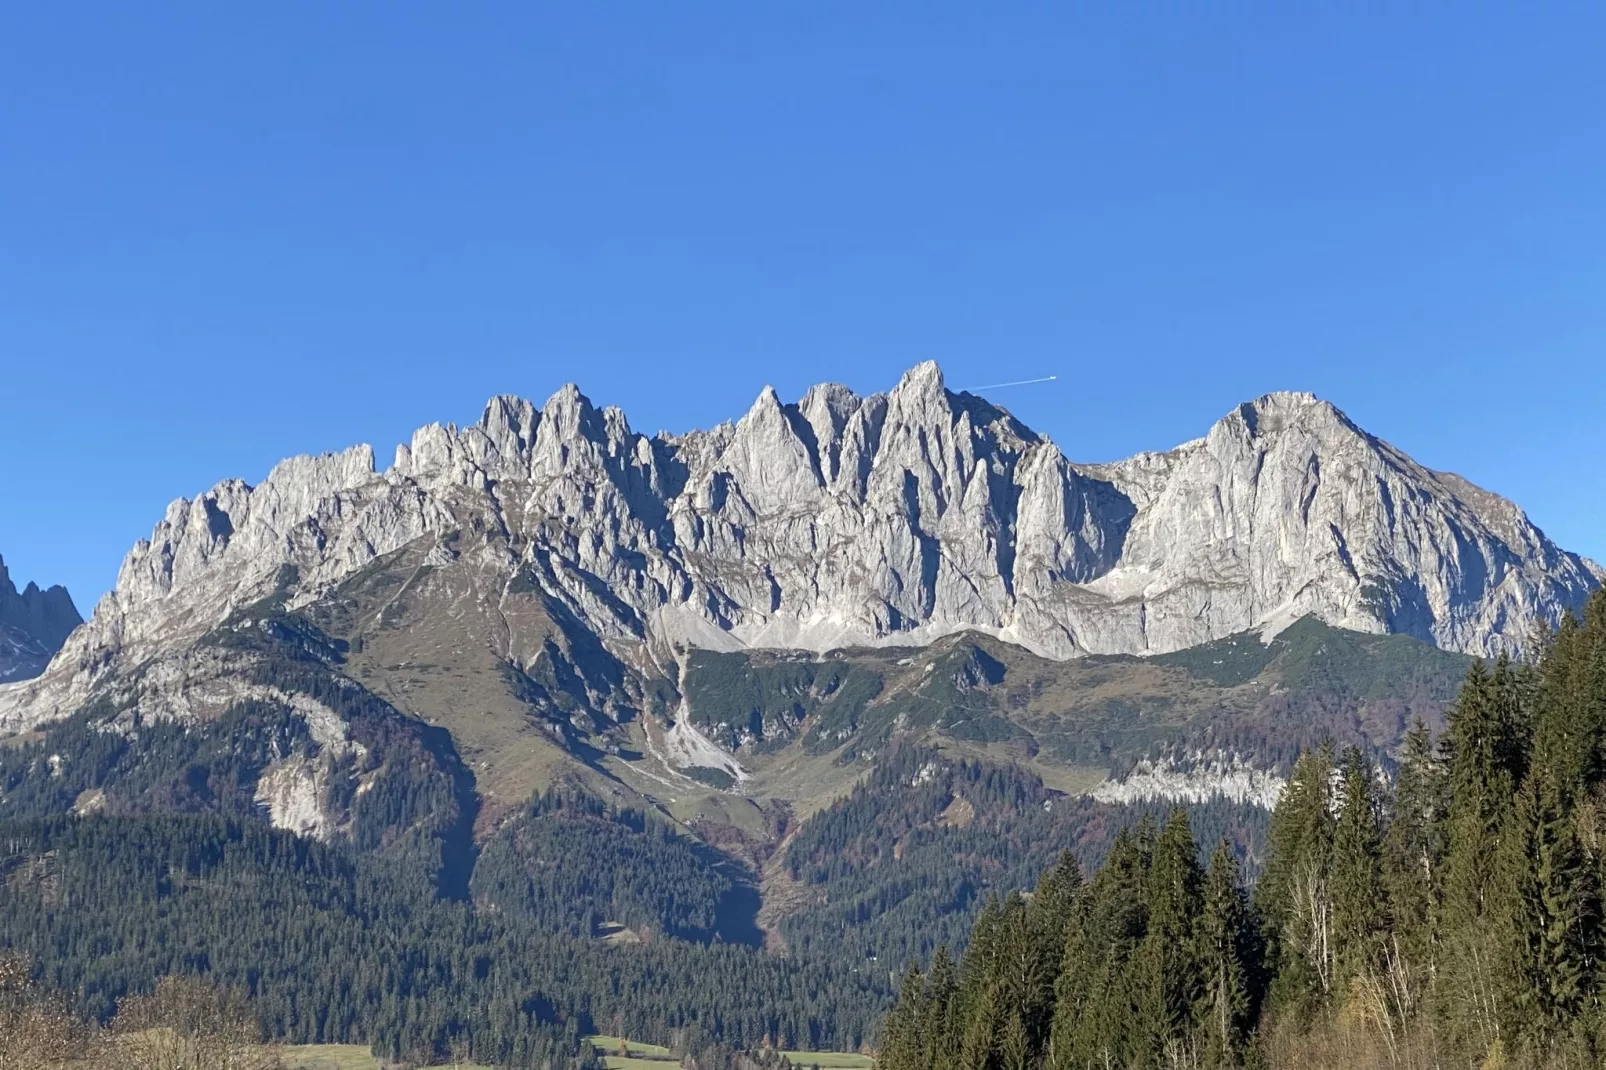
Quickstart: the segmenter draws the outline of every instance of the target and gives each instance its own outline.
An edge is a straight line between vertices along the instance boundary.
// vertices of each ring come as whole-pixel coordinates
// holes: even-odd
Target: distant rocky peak
[[[797,405],[797,410],[812,430],[821,475],[827,483],[834,484],[841,473],[841,457],[843,440],[850,423],[862,408],[863,400],[851,390],[841,384],[827,383],[811,387]]]
[[[29,581],[21,593],[16,588],[4,560],[0,556],[0,620],[25,627],[40,640],[53,648],[58,648],[68,635],[82,620],[70,595],[65,587],[56,584],[42,590],[34,581]]]
[[[601,422],[597,411],[588,397],[582,393],[577,385],[571,382],[563,385],[547,399],[541,410],[542,433],[553,439],[587,438],[600,442],[606,439],[606,430]]]
[[[503,457],[526,457],[534,444],[536,431],[541,414],[530,401],[513,395],[498,395],[488,401],[478,426]]]
[[[72,631],[82,623],[82,619],[67,589],[57,584],[43,590],[31,580],[19,593],[4,562],[0,557],[0,683],[29,679],[42,671],[50,658],[63,644]]]
[[[934,361],[927,361],[907,371],[887,395],[889,422],[914,427],[937,427],[951,424],[954,414],[941,370]]]
[[[342,492],[369,482],[375,475],[375,460],[372,445],[359,444],[338,452],[290,457],[277,463],[255,493],[269,495],[283,503],[281,507],[311,515],[315,513],[319,504]]]
[[[947,393],[944,376],[938,363],[934,360],[926,360],[907,370],[901,377],[899,382],[892,392],[895,395],[921,395],[937,398],[945,397]]]
[[[1252,435],[1257,437],[1273,435],[1288,428],[1298,426],[1331,428],[1339,425],[1357,434],[1359,429],[1335,406],[1309,392],[1273,392],[1242,404],[1223,420],[1240,419]]]
[[[1307,616],[1363,632],[1403,632],[1458,651],[1486,654],[1518,647],[1601,585],[1599,568],[1556,546],[1513,504],[1451,475],[1429,471],[1310,393],[1270,393],[1236,407],[1192,442],[1107,465],[1081,465],[984,396],[948,390],[940,367],[929,361],[908,370],[889,391],[862,396],[836,383],[813,387],[792,403],[766,386],[739,420],[679,435],[640,436],[619,408],[598,408],[571,383],[538,406],[509,394],[491,398],[476,425],[421,427],[381,475],[368,446],[281,462],[258,488],[228,480],[193,500],[179,500],[126,558],[115,589],[36,689],[0,701],[0,724],[28,723],[43,710],[71,711],[106,673],[183,647],[293,574],[292,601],[318,599],[381,557],[471,531],[453,554],[429,559],[430,569],[467,569],[488,590],[537,588],[543,605],[612,642],[645,642],[652,650],[917,644],[971,630],[1002,637],[1048,657],[1170,651]]]

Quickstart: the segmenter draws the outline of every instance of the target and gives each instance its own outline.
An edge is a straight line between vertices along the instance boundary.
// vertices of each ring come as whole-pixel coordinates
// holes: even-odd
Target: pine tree
[[[1502,881],[1499,861],[1511,854],[1500,849],[1526,762],[1528,720],[1523,705],[1523,680],[1504,656],[1491,673],[1480,662],[1473,665],[1450,714],[1445,746],[1448,758],[1447,854],[1444,868],[1442,981],[1437,1005],[1452,1042],[1474,1053],[1489,1050],[1500,1038],[1500,1024],[1505,1015],[1501,998],[1501,933],[1508,912],[1509,880]]]
[[[1254,1008],[1251,989],[1254,938],[1247,900],[1239,882],[1238,865],[1229,845],[1224,840],[1214,852],[1204,881],[1202,910],[1198,924],[1196,957],[1203,986],[1194,1016],[1205,1039],[1204,1062],[1207,1067],[1232,1067],[1240,1064]]]
[[[1341,764],[1340,803],[1334,830],[1332,870],[1335,988],[1343,993],[1356,981],[1367,983],[1375,979],[1381,962],[1386,919],[1380,857],[1381,851],[1380,812],[1373,787],[1371,764],[1357,747],[1347,750]]]
[[[1131,962],[1147,928],[1146,890],[1148,861],[1141,836],[1125,828],[1117,834],[1103,866],[1083,890],[1068,928],[1064,954],[1055,992],[1055,1007],[1050,1046],[1054,1070],[1077,1070],[1089,1066],[1125,1066],[1137,1035]]]
[[[1194,1009],[1200,997],[1198,968],[1192,957],[1196,949],[1193,926],[1201,911],[1203,878],[1197,859],[1197,851],[1185,809],[1174,809],[1156,840],[1147,880],[1147,928],[1138,953],[1136,980],[1138,1027],[1157,1065],[1168,1051],[1192,1050]]]
[[[1307,1015],[1330,1004],[1335,979],[1332,870],[1335,828],[1333,798],[1333,762],[1330,744],[1301,755],[1271,819],[1266,867],[1256,894],[1277,973],[1271,997],[1276,1005],[1297,1016]]]
[[[1406,1019],[1414,1015],[1431,988],[1436,962],[1444,852],[1444,768],[1435,756],[1429,731],[1421,721],[1416,722],[1405,738],[1401,752],[1391,817],[1383,843],[1383,877],[1390,909],[1391,930],[1383,950],[1399,1014]]]
[[[927,1018],[926,980],[916,964],[911,963],[905,971],[900,986],[898,1002],[888,1014],[882,1027],[878,1063],[885,1070],[924,1070],[924,1044],[920,1029]]]
[[[922,1065],[929,1070],[940,1070],[954,1065],[960,1053],[962,1023],[958,1016],[958,987],[953,964],[946,945],[941,945],[934,955],[927,982],[926,1017],[921,1030],[924,1042]]]
[[[1501,862],[1505,878],[1510,881],[1509,906],[1504,928],[1508,940],[1501,978],[1507,998],[1504,1005],[1506,1033],[1548,1054],[1571,1033],[1590,1000],[1596,980],[1599,920],[1597,898],[1566,807],[1548,775],[1533,775],[1522,788],[1503,848]]]

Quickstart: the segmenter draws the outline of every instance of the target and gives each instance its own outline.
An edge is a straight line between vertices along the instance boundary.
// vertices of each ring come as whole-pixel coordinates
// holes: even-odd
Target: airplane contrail
[[[1051,375],[1046,377],[1000,383],[970,388],[972,390],[986,390],[1035,384],[1057,380],[1057,375]]]

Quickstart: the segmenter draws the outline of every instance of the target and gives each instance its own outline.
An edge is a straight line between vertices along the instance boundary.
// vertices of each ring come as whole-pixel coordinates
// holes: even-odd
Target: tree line
[[[1202,858],[1186,810],[1122,831],[1089,880],[1068,853],[1027,893],[993,899],[981,913],[958,960],[940,948],[924,970],[910,966],[881,1034],[881,1065],[889,1070],[994,1070],[1262,1066],[1595,1067],[1606,1057],[1603,954],[1606,941],[1606,593],[1596,593],[1579,619],[1568,618],[1527,663],[1503,658],[1471,666],[1438,740],[1419,724],[1404,739],[1392,780],[1361,750],[1318,746],[1300,757],[1271,820],[1264,873],[1250,892],[1225,842]]]
[[[662,1043],[686,1029],[735,1048],[855,1048],[868,1038],[891,997],[887,976],[805,956],[785,960],[747,947],[655,937],[635,946],[611,946],[567,927],[572,908],[549,895],[582,887],[580,873],[612,874],[626,908],[647,909],[623,875],[637,860],[675,857],[659,830],[645,826],[631,835],[558,838],[565,854],[531,860],[531,873],[546,865],[563,869],[562,878],[518,885],[531,897],[453,901],[410,879],[401,862],[342,844],[323,844],[250,821],[211,815],[53,817],[0,824],[0,945],[32,957],[36,979],[49,989],[69,994],[86,1016],[107,1021],[126,997],[153,991],[163,976],[195,976],[246,992],[265,1034],[291,1043],[365,1043],[387,1058],[429,1062],[464,1046],[477,1062],[510,1067],[557,1067],[589,1060],[582,1036],[601,1031]],[[697,897],[642,916],[652,927],[703,908]],[[607,811],[591,810],[586,822],[606,821]],[[630,854],[609,854],[634,838]]]
[[[1164,818],[1164,804],[1107,804],[1050,790],[1036,775],[1018,766],[950,759],[931,747],[898,744],[883,752],[871,774],[843,798],[811,817],[792,838],[782,859],[789,877],[813,893],[813,901],[780,919],[779,928],[788,948],[844,962],[875,963],[894,974],[908,959],[927,960],[940,944],[960,952],[976,915],[993,889],[1025,888],[1066,848],[1085,865],[1095,863],[1109,851],[1119,829],[1148,816]],[[1264,838],[1264,812],[1223,800],[1195,808],[1189,815],[1197,831],[1213,838],[1229,837],[1244,848]]]

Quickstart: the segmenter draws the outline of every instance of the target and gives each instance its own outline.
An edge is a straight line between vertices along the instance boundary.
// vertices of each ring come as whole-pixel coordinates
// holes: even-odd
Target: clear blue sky
[[[1415,456],[1517,499],[1562,545],[1606,559],[1606,370],[1606,8],[1517,5],[1279,4],[906,5],[864,3],[389,5],[8,5],[0,38],[0,550],[19,578],[68,583],[85,612],[168,503],[233,475],[258,481],[280,456],[373,441],[383,457],[418,424],[473,420],[493,392],[542,398],[569,379],[646,431],[703,426],[741,413],[766,382],[791,398],[819,379],[882,390],[919,359],[940,359],[954,387],[1054,374],[1058,382],[993,395],[1080,460],[1108,459],[1193,438],[1238,401],[1275,389],[1313,389]]]

